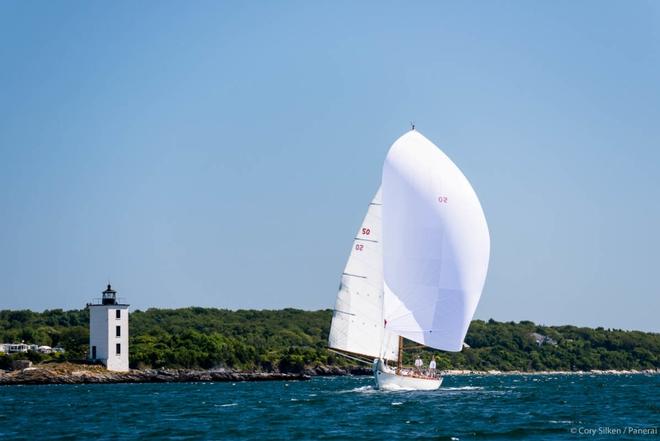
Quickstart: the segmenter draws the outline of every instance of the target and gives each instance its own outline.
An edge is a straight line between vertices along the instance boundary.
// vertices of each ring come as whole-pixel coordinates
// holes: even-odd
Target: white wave
[[[361,393],[372,393],[377,391],[373,386],[369,385],[365,386],[363,386],[354,388],[349,390],[338,391],[337,393],[352,393],[356,392]]]
[[[484,390],[484,388],[483,387],[473,386],[464,386],[462,387],[445,387],[440,389],[440,390],[449,391],[460,391],[479,390]]]
[[[239,405],[236,403],[226,403],[228,404],[215,405],[218,407],[231,407]]]
[[[404,391],[415,391],[415,389],[414,388],[410,388],[402,387],[398,385],[394,384],[389,384],[387,385],[382,387],[382,390],[385,391],[395,392]]]

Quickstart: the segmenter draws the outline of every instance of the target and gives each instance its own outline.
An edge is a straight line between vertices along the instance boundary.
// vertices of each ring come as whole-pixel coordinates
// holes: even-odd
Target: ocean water
[[[488,439],[579,440],[660,439],[657,429],[660,424],[660,375],[505,375],[501,376],[448,376],[438,392],[386,392],[375,390],[369,377],[330,377],[298,382],[148,384],[19,386],[0,386],[0,440],[153,440],[157,439],[184,440],[192,439],[227,440],[393,440],[403,439],[450,440]],[[633,433],[630,428],[646,430],[652,433]]]

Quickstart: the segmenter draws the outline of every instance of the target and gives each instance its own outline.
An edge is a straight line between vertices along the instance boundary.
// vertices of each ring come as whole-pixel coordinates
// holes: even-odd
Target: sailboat
[[[430,348],[455,352],[463,349],[464,339],[480,298],[487,272],[490,249],[490,238],[484,213],[474,190],[459,168],[436,146],[414,128],[392,144],[386,157],[382,172],[381,185],[371,202],[356,236],[342,276],[329,335],[329,349],[342,355],[372,365],[376,387],[387,390],[436,390],[441,386],[442,377],[430,372],[402,367],[404,338]]]

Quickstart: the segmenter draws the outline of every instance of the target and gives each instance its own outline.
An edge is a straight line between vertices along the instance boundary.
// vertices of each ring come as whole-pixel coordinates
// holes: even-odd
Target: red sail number
[[[448,203],[448,198],[445,196],[439,196],[438,198],[438,202],[443,203]]]
[[[355,246],[355,250],[358,251],[362,251],[364,246],[363,244],[356,244]]]
[[[370,229],[365,227],[366,228],[362,228],[362,234],[365,235],[370,235]]]

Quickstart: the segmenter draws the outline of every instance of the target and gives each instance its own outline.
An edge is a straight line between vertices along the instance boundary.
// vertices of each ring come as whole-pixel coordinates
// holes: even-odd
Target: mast
[[[397,369],[401,369],[402,365],[403,357],[403,337],[399,336],[398,350],[397,365]]]

